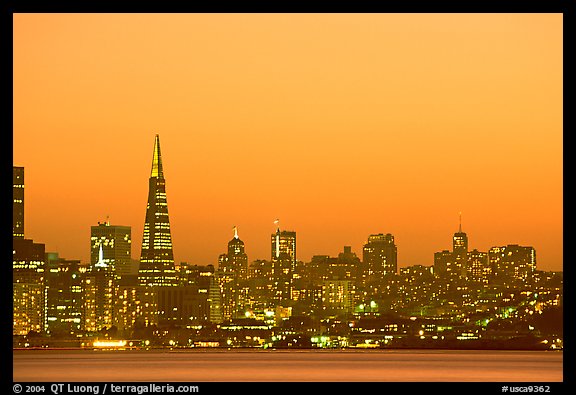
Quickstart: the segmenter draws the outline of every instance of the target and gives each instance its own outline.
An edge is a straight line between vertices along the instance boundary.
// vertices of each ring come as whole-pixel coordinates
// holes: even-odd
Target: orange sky
[[[299,260],[307,261],[315,254],[337,255],[348,244],[360,257],[363,244],[371,233],[392,233],[397,241],[399,266],[433,263],[433,252],[451,248],[451,236],[457,229],[460,210],[471,248],[486,251],[493,246],[511,244],[530,245],[536,249],[539,270],[563,270],[562,14],[15,14],[14,21],[14,165],[25,167],[25,235],[68,259],[89,260],[90,227],[109,216],[111,224],[132,226],[133,258],[139,258],[155,132],[160,134],[175,259],[200,264],[216,263],[237,225],[250,260],[270,258],[270,237],[277,217],[282,228],[297,231]]]

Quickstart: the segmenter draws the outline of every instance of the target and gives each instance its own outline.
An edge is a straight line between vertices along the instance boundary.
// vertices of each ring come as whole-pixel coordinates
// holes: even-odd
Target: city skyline
[[[14,165],[26,168],[25,234],[66,258],[89,262],[89,228],[108,216],[112,224],[132,227],[132,258],[138,258],[141,246],[151,138],[161,134],[175,263],[215,264],[237,226],[250,262],[270,257],[270,236],[279,217],[281,228],[298,232],[298,260],[308,262],[314,254],[336,255],[347,245],[359,256],[369,234],[393,233],[398,250],[398,267],[433,264],[435,252],[450,248],[462,212],[462,231],[468,235],[470,248],[486,252],[490,247],[512,244],[535,246],[540,270],[562,270],[562,15],[335,15],[180,15],[73,15],[14,15]],[[175,36],[197,37],[202,31],[206,40],[177,41]],[[389,57],[378,55],[376,41],[381,39]],[[302,29],[301,35],[290,35],[296,25]],[[423,69],[418,59],[426,59],[428,68]],[[451,37],[458,30],[465,38]],[[473,40],[465,49],[462,40]],[[493,41],[497,31],[503,40]],[[186,50],[200,56],[187,57]]]

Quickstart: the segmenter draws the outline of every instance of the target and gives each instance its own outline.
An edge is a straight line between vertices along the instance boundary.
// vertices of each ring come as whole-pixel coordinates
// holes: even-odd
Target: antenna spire
[[[234,233],[234,238],[237,239],[239,238],[237,228],[237,226],[235,226],[233,227]]]
[[[459,232],[462,233],[462,214],[463,213],[459,212]]]

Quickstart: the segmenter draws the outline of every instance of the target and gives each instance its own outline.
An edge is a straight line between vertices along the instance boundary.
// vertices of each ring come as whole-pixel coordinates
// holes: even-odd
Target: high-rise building
[[[18,335],[26,335],[31,331],[38,332],[42,332],[46,330],[46,307],[45,244],[34,243],[33,240],[13,237],[13,334]]]
[[[244,308],[243,294],[241,291],[241,283],[247,278],[248,260],[245,250],[244,242],[238,236],[237,228],[234,226],[234,236],[228,243],[228,253],[219,255],[219,268],[218,268],[222,299],[223,316],[225,320],[237,318],[239,311]]]
[[[24,238],[24,167],[19,167],[13,166],[13,237],[20,238]]]
[[[354,292],[354,285],[352,281],[348,280],[322,280],[322,303],[327,315],[338,315],[345,316],[348,314],[352,313],[353,308]]]
[[[489,264],[492,271],[493,279],[497,282],[503,283],[514,282],[526,283],[532,276],[536,270],[536,253],[534,248],[530,246],[509,245],[500,247],[493,247],[489,250],[488,255]]]
[[[468,238],[466,233],[462,232],[461,219],[461,215],[460,217],[459,231],[453,234],[453,240],[454,270],[458,277],[462,278],[466,278],[468,270]]]
[[[278,225],[276,232],[271,235],[271,248],[272,262],[276,262],[282,253],[286,254],[289,258],[291,262],[291,269],[292,273],[295,269],[296,263],[296,231],[281,231]]]
[[[448,250],[445,250],[434,253],[434,276],[445,279],[451,278],[452,274],[453,261],[454,261],[452,252]]]
[[[488,259],[488,254],[485,252],[481,252],[476,249],[468,253],[468,272],[467,276],[468,280],[472,282],[485,284],[489,282],[489,279],[491,272]]]
[[[149,180],[149,192],[143,236],[139,272],[139,281],[141,285],[152,286],[172,286],[178,284],[174,262],[166,193],[166,189],[159,140],[159,135],[156,135],[154,149],[151,174]]]
[[[292,300],[293,281],[296,270],[296,231],[281,231],[279,225],[276,232],[271,235],[271,242],[272,268],[271,279],[274,304],[278,305],[282,305]],[[274,222],[278,224],[278,219]]]
[[[369,236],[367,244],[364,245],[363,250],[363,264],[367,272],[368,276],[374,276],[377,278],[382,278],[391,276],[397,274],[397,248],[394,242],[394,236],[389,233],[387,234],[377,234]]]
[[[221,300],[221,293],[219,283],[218,272],[214,272],[214,274],[208,278],[210,279],[208,293],[209,315],[209,321],[212,323],[222,323],[224,319],[223,314]]]
[[[84,298],[82,286],[83,279],[86,272],[86,266],[81,265],[79,260],[69,260],[59,257],[58,253],[48,252],[46,258],[47,331],[51,334],[69,335],[83,330]]]
[[[138,299],[139,293],[147,287],[140,287],[137,283],[137,276],[125,276],[118,279],[116,294],[116,299],[114,311],[114,325],[118,329],[118,333],[125,337],[129,337],[134,329],[137,319],[143,319],[142,314],[142,301]]]
[[[98,226],[91,226],[91,265],[95,265],[98,261],[99,257],[100,247],[102,247],[103,255],[103,262],[110,266],[114,267],[116,275],[120,277],[137,274],[137,270],[132,263],[131,256],[131,226],[125,226],[111,225],[108,221],[104,222],[98,222]]]
[[[116,275],[114,266],[104,261],[103,247],[100,243],[99,250],[99,257],[97,262],[91,265],[85,276],[84,287],[84,295],[85,307],[84,318],[85,329],[88,331],[98,331],[104,329],[109,329],[115,324],[115,318],[117,283]]]

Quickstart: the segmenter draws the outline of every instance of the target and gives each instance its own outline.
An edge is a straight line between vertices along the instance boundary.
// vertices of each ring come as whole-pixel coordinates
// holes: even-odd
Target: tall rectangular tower
[[[495,281],[501,283],[507,283],[512,282],[525,283],[531,279],[536,269],[536,253],[534,248],[530,246],[521,246],[514,244],[510,245],[490,248],[488,255],[489,264]]]
[[[13,237],[20,238],[24,239],[24,167],[19,167],[13,166]]]
[[[277,305],[282,305],[292,299],[293,283],[294,275],[296,272],[296,232],[292,231],[281,231],[278,227],[276,232],[271,235],[272,265],[272,269],[273,299]]]
[[[45,254],[45,245],[40,243],[34,243],[33,240],[27,239],[13,238],[13,335],[27,335],[30,331],[39,332],[43,332],[46,328],[46,319]]]
[[[99,249],[102,245],[103,259],[106,264],[113,266],[117,276],[122,277],[133,273],[131,257],[131,226],[110,225],[108,221],[101,223],[99,222],[97,226],[91,226],[91,266],[95,265],[98,261],[99,257]]]
[[[139,281],[141,285],[158,286],[173,286],[178,284],[174,263],[166,190],[159,140],[159,135],[156,135],[154,149],[151,174],[149,180],[149,191],[140,260]]]
[[[459,231],[453,234],[453,246],[454,274],[457,278],[462,279],[466,279],[468,272],[468,238],[466,233],[462,231],[461,220],[461,214],[460,217]]]
[[[390,233],[386,234],[382,234],[370,235],[368,239],[368,243],[363,246],[363,263],[367,270],[369,275],[376,275],[376,277],[384,277],[397,274],[397,248],[394,242],[394,236]]]
[[[271,235],[271,241],[272,263],[279,259],[281,254],[286,254],[291,262],[291,268],[292,272],[295,268],[296,262],[296,231],[287,231],[285,230],[281,231],[279,227],[278,227],[276,232]]]

